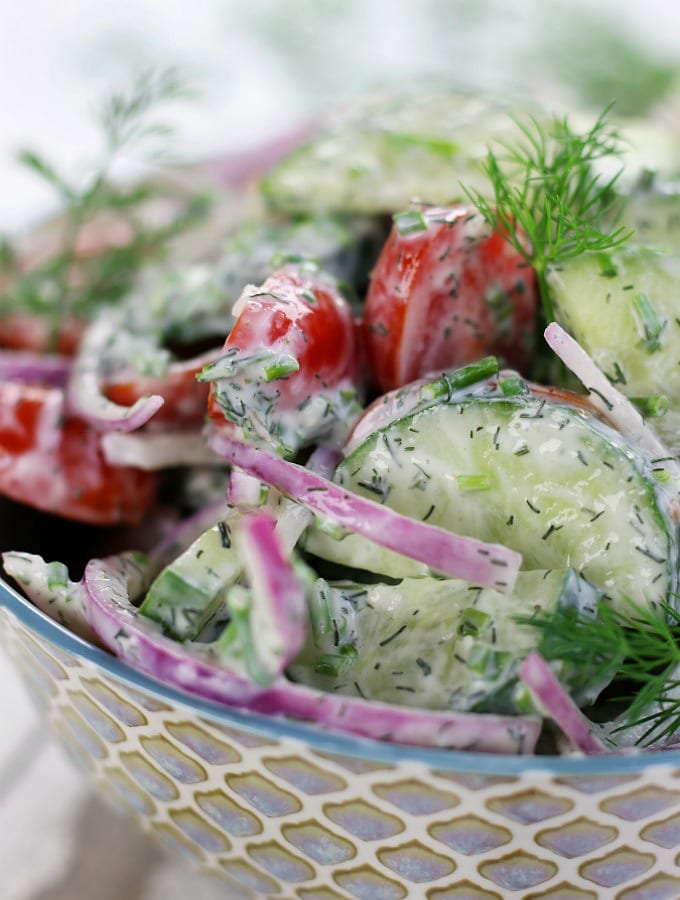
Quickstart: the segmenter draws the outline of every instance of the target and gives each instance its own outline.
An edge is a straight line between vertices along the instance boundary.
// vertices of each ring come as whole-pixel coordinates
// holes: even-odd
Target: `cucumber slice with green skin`
[[[489,141],[499,139],[510,141],[519,136],[519,130],[510,117],[509,108],[499,102],[451,91],[427,96],[374,98],[348,115],[336,119],[322,132],[288,156],[271,171],[261,184],[265,197],[273,207],[291,213],[329,211],[356,213],[392,212],[404,208],[414,199],[437,204],[444,204],[465,198],[460,182],[481,191],[488,190],[489,182],[482,170]]]
[[[680,254],[663,254],[642,246],[608,254],[585,254],[563,264],[559,270],[551,273],[549,281],[557,320],[584,348],[617,388],[630,398],[667,397],[671,407],[663,417],[651,419],[649,425],[675,453],[680,447]]]
[[[314,262],[347,285],[350,298],[354,300],[354,290],[363,291],[371,268],[387,235],[386,224],[376,219],[321,216],[290,220],[266,219],[245,224],[229,237],[216,261],[152,271],[148,273],[140,288],[125,306],[125,353],[132,368],[143,373],[164,372],[172,358],[164,344],[169,342],[179,345],[212,339],[222,343],[234,323],[233,305],[248,284],[260,284],[286,260],[308,260]]]
[[[242,563],[231,541],[231,526],[238,513],[235,509],[225,519],[204,533],[156,577],[139,609],[140,614],[158,623],[166,635],[180,641],[194,640],[216,613],[224,600],[224,590],[238,579],[242,571]]]
[[[654,480],[651,463],[607,425],[573,406],[528,395],[508,398],[472,396],[458,402],[431,407],[389,425],[367,438],[336,470],[335,481],[349,489],[383,503],[407,515],[465,535],[503,544],[522,554],[524,570],[572,567],[603,593],[613,606],[625,613],[628,598],[650,605],[666,599],[677,587],[678,532],[670,513],[671,496]],[[350,535],[338,541],[316,532],[306,545],[313,552],[342,564],[397,577],[424,573],[415,564]]]
[[[332,216],[305,216],[289,221],[267,221],[250,223],[241,227],[227,242],[217,266],[217,276],[227,295],[234,300],[240,295],[247,284],[260,284],[286,261],[308,260],[317,264],[319,268],[356,289],[364,287],[370,270],[387,236],[387,224],[375,218],[352,218]]]
[[[513,593],[504,595],[490,589],[474,588],[462,580],[407,579],[396,585],[317,582],[315,596],[312,600],[312,626],[306,649],[288,670],[293,678],[323,689],[402,705],[433,709],[480,710],[509,713],[520,711],[524,698],[522,688],[517,686],[516,671],[522,659],[537,646],[540,636],[538,629],[516,623],[515,616],[573,608],[583,615],[595,615],[599,593],[570,569],[520,573]],[[602,682],[591,689],[594,695],[605,686]]]

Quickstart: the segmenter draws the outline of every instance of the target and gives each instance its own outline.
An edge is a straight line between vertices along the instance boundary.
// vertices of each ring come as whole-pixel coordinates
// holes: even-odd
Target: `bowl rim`
[[[521,756],[420,747],[386,742],[324,730],[311,723],[255,713],[212,702],[170,686],[152,676],[137,670],[108,652],[80,638],[32,604],[0,577],[0,606],[36,635],[46,640],[68,655],[94,665],[104,673],[125,686],[152,695],[155,699],[181,707],[219,725],[242,729],[267,739],[286,739],[301,742],[316,751],[359,758],[392,766],[401,763],[419,763],[440,771],[495,776],[527,776],[533,772],[558,776],[623,776],[658,767],[680,767],[680,750],[661,752],[642,751],[623,755],[605,754],[598,756]]]

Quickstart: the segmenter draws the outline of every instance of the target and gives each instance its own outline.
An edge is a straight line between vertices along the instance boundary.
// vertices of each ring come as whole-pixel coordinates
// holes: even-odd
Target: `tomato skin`
[[[156,497],[157,475],[130,468],[110,466],[104,459],[99,433],[80,419],[69,417],[63,419],[63,394],[60,389],[0,381],[0,493],[18,502],[66,518],[98,525],[139,522]]]
[[[14,312],[3,315],[0,319],[0,346],[12,350],[25,350],[35,352],[56,352],[63,355],[71,356],[75,354],[86,325],[84,320],[73,317],[64,319],[55,331],[49,318],[36,313]]]
[[[255,434],[249,415],[252,408],[259,403],[257,415],[273,435],[284,419],[298,435],[287,452],[293,452],[318,437],[324,423],[306,421],[304,412],[312,398],[327,397],[340,410],[342,403],[337,399],[344,392],[360,394],[364,376],[363,358],[360,348],[360,330],[349,305],[334,281],[313,268],[302,265],[288,264],[272,274],[258,290],[245,292],[233,308],[237,319],[224,345],[223,358],[232,358],[236,366],[246,365],[248,369],[230,379],[216,380],[210,393],[209,416],[219,426],[232,427],[235,423],[248,434]],[[249,365],[248,360],[264,351],[271,359],[295,359],[298,368],[279,377],[268,378],[261,363]],[[245,397],[248,390],[245,413],[238,418],[226,412],[224,398]]]
[[[292,409],[310,393],[316,392],[319,382],[330,387],[348,378],[357,383],[361,380],[354,319],[349,304],[332,282],[316,271],[290,264],[273,273],[254,296],[247,297],[243,307],[234,306],[238,317],[225,343],[225,349],[236,348],[243,352],[266,348],[295,357],[299,365],[299,371],[290,375],[278,385],[281,391],[281,408]]]
[[[159,427],[192,425],[198,427],[204,420],[209,394],[209,385],[197,381],[196,377],[206,365],[214,360],[217,354],[213,352],[185,361],[173,363],[166,374],[160,377],[140,376],[112,381],[104,384],[103,392],[108,399],[123,406],[131,406],[139,399],[150,394],[158,394],[164,398],[165,403],[154,415],[146,427],[153,429]]]
[[[381,391],[392,390],[426,374],[460,366],[491,353],[521,370],[528,361],[532,345],[538,297],[535,275],[515,249],[500,235],[484,226],[480,216],[471,206],[433,207],[421,210],[423,229],[401,234],[395,224],[374,268],[366,300],[363,323],[364,338],[375,384]]]

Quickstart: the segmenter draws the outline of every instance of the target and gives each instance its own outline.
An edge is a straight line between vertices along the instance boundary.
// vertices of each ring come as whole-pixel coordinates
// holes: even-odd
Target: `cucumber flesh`
[[[265,197],[274,208],[291,213],[329,211],[356,213],[392,212],[405,207],[415,199],[440,205],[465,198],[459,182],[483,191],[488,189],[488,180],[482,169],[489,141],[496,139],[511,140],[520,133],[510,116],[510,108],[498,101],[450,91],[416,97],[375,97],[329,124],[325,130],[288,156],[271,171],[262,184]]]
[[[507,713],[518,712],[524,693],[517,687],[516,670],[522,660],[541,638],[537,629],[516,623],[515,616],[575,608],[584,616],[594,615],[599,594],[571,569],[522,572],[511,595],[474,587],[460,580],[406,579],[396,585],[380,584],[368,586],[349,582],[317,583],[317,602],[328,608],[331,627],[321,630],[313,616],[307,648],[289,670],[292,677],[322,689],[397,704],[432,709],[483,710]]]
[[[649,420],[649,424],[674,453],[680,449],[680,253],[664,254],[645,247],[636,247],[605,255],[585,254],[567,262],[550,276],[550,289],[557,319],[578,341],[617,388],[628,397],[645,398],[665,395],[671,408],[663,417]]]
[[[574,568],[618,609],[625,612],[629,598],[642,605],[666,600],[676,587],[678,533],[670,513],[670,497],[655,480],[649,460],[631,448],[613,429],[576,407],[531,396],[509,398],[472,396],[458,402],[434,406],[400,420],[371,435],[336,469],[335,480],[349,489],[411,516],[462,534],[505,545],[523,554],[523,569]],[[396,577],[425,574],[418,564],[350,535],[335,541],[317,531],[309,534],[307,549],[337,563]]]
[[[156,577],[139,609],[140,614],[160,624],[165,634],[179,641],[195,640],[223,603],[225,589],[234,583],[241,574],[242,568],[238,553],[232,545],[230,530],[232,515],[204,533]]]

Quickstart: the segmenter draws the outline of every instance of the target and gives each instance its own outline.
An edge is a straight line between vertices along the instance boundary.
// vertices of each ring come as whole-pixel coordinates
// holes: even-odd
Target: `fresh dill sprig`
[[[157,137],[166,138],[172,135],[173,129],[167,122],[149,119],[162,103],[189,98],[193,93],[176,67],[161,69],[152,69],[141,72],[134,81],[131,90],[113,92],[102,100],[97,111],[97,118],[106,141],[109,154],[113,155],[136,144]]]
[[[489,147],[484,167],[493,192],[491,197],[463,186],[467,195],[490,225],[508,239],[521,256],[536,272],[545,319],[549,324],[554,318],[547,277],[550,268],[588,251],[607,252],[625,242],[631,233],[623,227],[608,229],[605,222],[618,200],[616,188],[622,169],[607,178],[596,171],[596,164],[608,159],[619,159],[623,150],[621,136],[607,121],[610,105],[602,113],[590,129],[580,134],[573,130],[567,118],[554,116],[546,126],[535,117],[525,123],[515,120],[521,135],[516,144],[499,143],[499,152]]]
[[[23,270],[20,256],[7,238],[3,239],[0,257],[0,304],[3,309],[32,310],[50,319],[56,329],[59,321],[71,315],[87,318],[96,304],[116,301],[130,290],[141,268],[160,254],[170,239],[188,228],[205,214],[208,204],[206,196],[176,197],[176,211],[162,224],[152,224],[144,217],[143,206],[153,200],[173,197],[170,188],[151,182],[131,185],[118,183],[113,176],[113,168],[124,153],[130,152],[156,158],[167,148],[173,128],[159,116],[161,107],[191,95],[179,72],[174,68],[145,70],[135,78],[128,90],[112,92],[96,108],[95,119],[102,136],[103,151],[91,175],[85,179],[70,179],[39,152],[24,148],[17,153],[18,161],[52,187],[58,195],[62,209],[55,249],[48,259],[36,267]],[[78,251],[79,240],[89,225],[108,216],[128,229],[129,239],[113,243],[96,254],[83,254]]]
[[[624,614],[601,602],[595,618],[587,618],[574,609],[563,609],[549,614],[541,613],[534,616],[518,617],[516,621],[538,628],[541,634],[539,650],[548,661],[558,661],[569,668],[570,682],[585,687],[589,682],[603,684],[613,680],[626,687],[627,693],[614,697],[615,701],[626,705],[626,711],[615,731],[631,728],[642,729],[637,743],[657,742],[680,732],[680,613],[666,602],[650,608],[630,603],[630,611]]]

